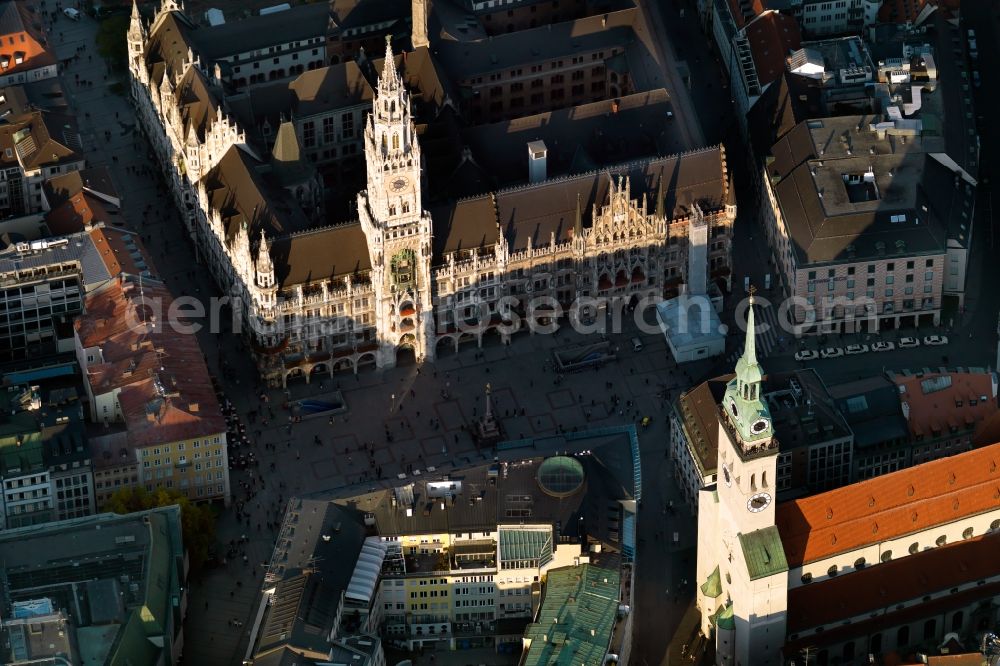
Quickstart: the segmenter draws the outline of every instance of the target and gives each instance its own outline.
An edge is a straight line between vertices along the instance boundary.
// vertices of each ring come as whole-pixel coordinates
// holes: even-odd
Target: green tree
[[[95,40],[98,52],[114,69],[123,70],[127,67],[127,32],[131,18],[127,15],[115,15],[101,21],[98,30]]]
[[[199,571],[205,562],[215,542],[216,529],[214,509],[208,504],[193,504],[185,495],[174,489],[159,487],[152,493],[140,487],[134,488],[125,487],[115,492],[108,500],[104,507],[105,511],[123,514],[178,504],[181,509],[182,535],[192,571]]]

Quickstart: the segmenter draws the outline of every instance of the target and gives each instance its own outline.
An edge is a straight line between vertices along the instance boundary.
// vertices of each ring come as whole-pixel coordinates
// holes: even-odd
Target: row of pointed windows
[[[394,133],[391,140],[392,146],[392,150],[399,150],[400,143],[398,133]],[[382,133],[381,138],[381,142],[382,150],[385,151],[387,150],[387,142],[386,135]]]

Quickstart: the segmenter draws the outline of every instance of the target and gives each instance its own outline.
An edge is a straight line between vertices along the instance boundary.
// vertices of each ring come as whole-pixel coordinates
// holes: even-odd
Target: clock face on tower
[[[772,499],[769,494],[765,492],[761,492],[751,496],[747,503],[747,508],[749,512],[756,513],[762,511],[768,507]]]
[[[768,419],[763,418],[759,418],[750,425],[751,432],[755,434],[759,434],[767,430],[769,423]]]
[[[408,178],[402,176],[398,176],[392,180],[390,185],[392,190],[398,192],[403,190],[407,188],[409,184]]]

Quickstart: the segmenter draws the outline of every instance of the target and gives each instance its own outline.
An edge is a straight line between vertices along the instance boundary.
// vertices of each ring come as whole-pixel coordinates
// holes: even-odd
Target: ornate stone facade
[[[688,229],[708,226],[707,278],[728,286],[735,202],[722,146],[623,164],[600,171],[551,179],[425,209],[423,159],[407,91],[388,48],[364,134],[368,187],[357,195],[358,222],[322,227],[316,210],[300,202],[321,200],[316,191],[294,197],[274,183],[275,167],[254,155],[236,121],[227,115],[221,81],[184,39],[191,27],[178,4],[166,2],[148,26],[134,10],[128,37],[133,99],[200,257],[239,312],[243,334],[268,382],[281,386],[293,377],[357,368],[367,363],[389,368],[404,350],[427,362],[469,340],[481,345],[486,335],[498,335],[503,341],[528,328],[522,320],[532,313],[545,323],[568,311],[590,320],[598,315],[598,301],[579,308],[580,299],[607,299],[615,307],[677,293],[686,279]],[[305,181],[318,191],[319,178]]]

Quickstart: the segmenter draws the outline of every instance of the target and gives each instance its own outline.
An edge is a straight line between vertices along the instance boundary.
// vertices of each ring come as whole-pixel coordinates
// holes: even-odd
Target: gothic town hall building
[[[322,178],[302,155],[290,122],[281,124],[271,155],[257,155],[228,110],[220,63],[202,62],[198,46],[210,29],[193,25],[177,0],[165,0],[150,23],[134,9],[128,36],[131,95],[201,262],[211,271],[217,285],[237,306],[244,335],[265,380],[279,387],[294,377],[356,369],[364,363],[390,368],[405,353],[424,361],[492,335],[504,341],[526,328],[509,325],[511,321],[570,311],[581,298],[607,297],[621,303],[677,292],[686,281],[688,236],[708,239],[706,272],[728,276],[735,203],[722,146],[636,161],[593,172],[555,178],[426,208],[421,146],[411,112],[410,96],[398,70],[403,60],[388,47],[363,130],[367,188],[357,194],[357,221],[330,225],[321,213]],[[545,159],[544,150],[528,151],[525,159]],[[597,316],[583,308],[580,317]]]

